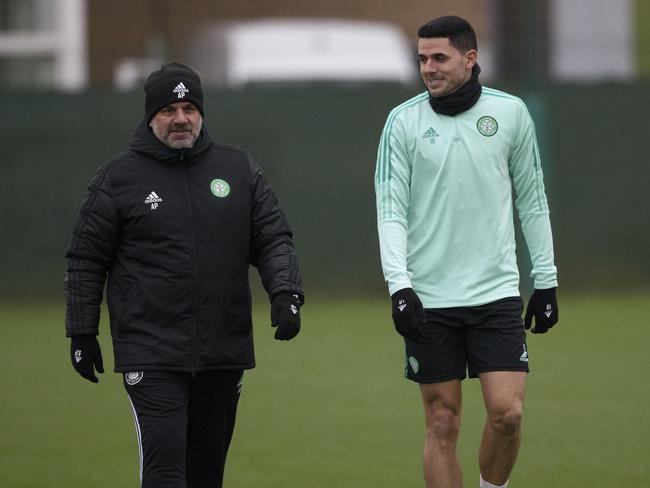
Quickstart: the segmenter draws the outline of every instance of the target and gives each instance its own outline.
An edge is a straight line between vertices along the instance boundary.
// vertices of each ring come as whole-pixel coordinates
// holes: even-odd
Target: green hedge
[[[393,86],[280,89],[206,93],[206,123],[214,139],[246,147],[266,173],[280,199],[294,230],[307,289],[348,292],[383,289],[376,233],[373,180],[377,143],[388,110],[415,93]],[[528,101],[538,126],[555,231],[561,283],[568,287],[608,287],[648,283],[648,251],[647,208],[647,164],[650,151],[643,102],[649,89],[647,85],[563,86],[528,94],[510,90]],[[142,94],[90,93],[79,95],[21,92],[0,92],[3,117],[0,121],[3,177],[0,186],[2,240],[0,244],[0,295],[61,293],[65,250],[76,213],[90,178],[101,163],[124,149],[142,112]]]

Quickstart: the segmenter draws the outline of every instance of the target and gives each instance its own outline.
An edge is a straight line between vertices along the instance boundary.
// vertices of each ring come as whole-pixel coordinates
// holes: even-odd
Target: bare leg
[[[521,425],[526,377],[526,372],[489,372],[480,374],[480,378],[487,415],[483,436],[481,442],[479,457],[479,465],[481,474],[484,480],[494,485],[502,485],[508,480],[516,459],[519,450],[521,439]]]
[[[461,473],[456,453],[456,445],[460,430],[461,392],[461,380],[451,380],[445,382],[420,385],[425,413],[426,425],[426,435],[423,458],[423,466],[426,488],[462,488],[462,482]]]

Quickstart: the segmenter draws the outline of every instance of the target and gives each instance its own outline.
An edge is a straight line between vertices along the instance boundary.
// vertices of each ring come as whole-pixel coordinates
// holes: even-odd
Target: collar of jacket
[[[173,165],[186,165],[191,164],[200,158],[200,156],[208,150],[212,143],[212,140],[205,126],[202,126],[199,136],[194,144],[191,148],[183,149],[173,149],[161,142],[152,132],[147,122],[143,119],[136,127],[133,136],[130,147],[133,151],[147,155],[163,163]]]
[[[463,112],[471,108],[479,100],[482,90],[482,86],[477,78],[481,71],[479,64],[475,64],[472,70],[470,79],[455,92],[443,97],[434,97],[429,94],[429,101],[431,106],[435,112],[444,115],[453,116]]]

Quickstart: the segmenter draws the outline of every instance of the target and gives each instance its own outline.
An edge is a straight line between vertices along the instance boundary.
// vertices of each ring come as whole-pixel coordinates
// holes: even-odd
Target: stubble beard
[[[182,126],[171,126],[168,128],[162,127],[154,122],[150,125],[154,134],[159,140],[172,149],[188,149],[192,147],[196,141],[201,127],[201,122],[199,122],[198,127],[193,128],[191,124],[186,124]],[[183,133],[183,138],[174,137],[179,131]]]

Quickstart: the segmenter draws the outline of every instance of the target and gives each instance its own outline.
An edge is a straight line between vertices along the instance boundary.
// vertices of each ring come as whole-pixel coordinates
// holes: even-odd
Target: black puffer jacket
[[[100,168],[92,181],[74,226],[72,239],[66,253],[67,263],[65,286],[67,303],[66,336],[98,333],[100,306],[105,281],[108,276],[107,296],[115,358],[115,371],[150,370],[196,371],[209,369],[252,368],[254,363],[250,292],[248,278],[249,265],[256,266],[269,296],[285,291],[303,295],[297,259],[289,226],[267,181],[246,152],[238,148],[214,143],[204,127],[192,149],[175,150],[166,146],[153,135],[144,121],[136,129],[130,149]]]

